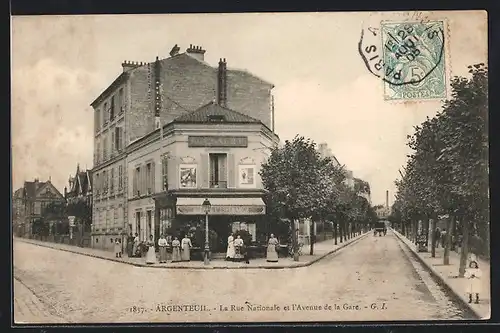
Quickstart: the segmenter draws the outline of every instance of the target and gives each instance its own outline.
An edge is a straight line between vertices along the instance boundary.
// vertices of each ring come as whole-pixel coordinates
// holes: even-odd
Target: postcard
[[[483,11],[416,11],[408,12],[365,12],[19,16],[12,16],[12,150],[13,324],[180,323],[353,322],[432,320],[481,320],[490,318],[490,237],[488,165],[488,74],[487,13]]]

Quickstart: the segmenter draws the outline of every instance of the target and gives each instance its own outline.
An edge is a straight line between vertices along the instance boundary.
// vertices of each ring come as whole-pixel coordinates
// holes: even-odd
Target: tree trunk
[[[444,255],[443,264],[445,265],[449,265],[449,256],[452,245],[452,237],[453,231],[455,228],[455,218],[454,216],[450,214],[448,220],[447,218],[446,227],[447,232],[446,235],[445,244]]]
[[[339,222],[339,242],[342,243],[343,243],[343,233],[344,225],[342,221],[340,224]]]
[[[338,235],[337,226],[338,226],[336,222],[333,223],[334,233],[334,245],[337,245],[337,239]]]
[[[310,222],[310,253],[311,257],[314,253],[315,233],[314,230],[314,223],[315,223],[312,219]]]
[[[425,216],[424,219],[423,224],[424,233],[426,236],[426,244],[425,244],[428,251],[429,241],[429,232],[430,222],[428,216]]]
[[[462,218],[462,232],[463,236],[461,248],[460,264],[459,271],[459,277],[464,277],[467,262],[468,252],[469,230],[469,221],[465,219],[467,218]]]
[[[292,239],[293,257],[294,261],[299,261],[298,246],[298,238],[297,231],[296,220],[294,219],[292,219]]]
[[[348,241],[347,240],[348,227],[347,222],[344,222],[344,226],[343,230],[344,228],[343,234],[344,242]]]
[[[435,258],[436,242],[436,219],[434,218],[430,220],[431,224],[431,257]]]

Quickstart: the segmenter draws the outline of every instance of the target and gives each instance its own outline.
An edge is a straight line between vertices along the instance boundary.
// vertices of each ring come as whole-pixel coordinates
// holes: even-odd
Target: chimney
[[[227,65],[225,57],[224,59],[220,59],[218,68],[217,79],[217,104],[221,105],[222,107],[226,107],[227,103]]]
[[[123,72],[127,72],[138,67],[145,65],[145,63],[141,62],[134,62],[125,60],[122,64]]]
[[[203,47],[190,44],[190,47],[186,49],[186,53],[195,58],[201,61],[204,61],[204,54],[207,51],[201,48]]]
[[[389,206],[389,192],[387,189],[386,194],[386,207],[388,210]]]

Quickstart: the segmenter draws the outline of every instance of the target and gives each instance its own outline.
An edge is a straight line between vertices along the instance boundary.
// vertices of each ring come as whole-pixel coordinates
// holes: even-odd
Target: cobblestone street
[[[369,236],[308,267],[278,270],[255,269],[235,270],[164,270],[126,265],[14,241],[14,276],[33,291],[16,282],[14,286],[15,322],[33,322],[33,314],[35,310],[45,314],[37,319],[48,322],[58,322],[60,315],[68,322],[90,323],[107,322],[199,322],[222,321],[231,322],[254,321],[344,321],[470,319],[472,314],[454,302],[411,255],[408,249],[390,232],[384,237]],[[200,305],[201,311],[183,311],[179,308],[172,309],[169,305],[195,305]],[[246,302],[256,307],[266,306],[274,309],[265,311],[249,311]],[[41,301],[35,303],[29,300],[35,297]],[[332,307],[325,310],[325,305]]]

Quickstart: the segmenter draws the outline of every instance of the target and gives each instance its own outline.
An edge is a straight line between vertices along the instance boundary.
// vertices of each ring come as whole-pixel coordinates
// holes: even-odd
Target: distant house
[[[45,182],[40,182],[37,178],[33,181],[25,181],[23,187],[15,191],[13,197],[13,229],[17,236],[28,237],[32,235],[32,228],[34,220],[41,218],[43,210],[50,204],[56,202],[64,202],[65,200],[63,196],[51,182],[50,179]]]
[[[91,208],[92,204],[92,177],[91,170],[82,171],[78,165],[74,176],[70,176],[68,182],[69,186],[64,188],[64,196],[68,204],[80,201],[85,201]]]

